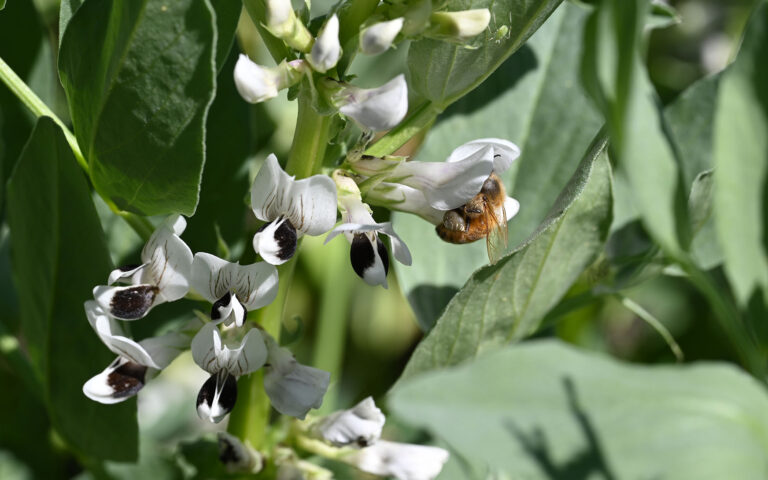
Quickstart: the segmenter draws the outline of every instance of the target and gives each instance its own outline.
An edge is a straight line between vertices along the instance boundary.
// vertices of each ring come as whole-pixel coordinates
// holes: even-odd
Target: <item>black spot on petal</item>
[[[275,231],[273,238],[279,248],[277,255],[277,257],[284,261],[290,259],[295,253],[297,246],[297,242],[298,236],[295,228],[289,220],[285,219]],[[282,221],[279,219],[274,222],[262,226],[258,231],[260,232],[264,230],[273,223]]]
[[[218,405],[224,413],[229,413],[234,407],[237,397],[237,383],[235,377],[224,371],[211,375],[201,388],[198,394],[196,405],[199,411],[200,405],[204,403],[211,409],[217,390],[221,392],[218,399]]]
[[[377,248],[378,252],[383,264],[385,275],[388,275],[389,263],[388,253],[386,248],[382,241],[377,237]]]
[[[211,312],[211,316],[210,314],[212,320],[219,320],[221,317],[220,308],[223,308],[230,304],[231,298],[231,294],[232,293],[228,292],[215,302],[212,307]]]
[[[240,464],[244,460],[237,454],[239,453],[233,444],[227,438],[223,436],[219,436],[218,442],[219,450],[219,460],[224,464]]]
[[[372,246],[366,235],[358,233],[354,235],[350,250],[350,258],[352,266],[357,275],[363,278],[365,271],[374,265],[375,261],[375,254]]]
[[[107,382],[114,392],[111,397],[117,398],[130,397],[136,394],[144,386],[147,367],[130,361],[124,364],[112,372],[107,377]]]
[[[130,265],[125,265],[117,268],[119,269],[119,270],[123,272],[127,272],[138,268],[142,265],[140,264],[128,264]]]
[[[110,302],[110,313],[117,318],[132,320],[142,318],[151,307],[157,294],[157,287],[150,285],[141,285],[117,291],[113,296]]]

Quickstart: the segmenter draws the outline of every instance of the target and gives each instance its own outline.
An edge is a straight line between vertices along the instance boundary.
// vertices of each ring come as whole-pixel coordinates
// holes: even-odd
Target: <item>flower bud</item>
[[[338,411],[330,415],[321,421],[317,427],[319,434],[327,441],[336,446],[344,446],[353,444],[361,448],[370,446],[378,440],[385,422],[385,417],[381,411],[375,404],[371,397],[367,397],[351,409]]]
[[[334,67],[337,63],[341,55],[341,46],[339,42],[339,23],[337,15],[333,14],[327,21],[320,31],[310,53],[307,59],[313,68],[320,73],[324,73]]]
[[[394,40],[402,28],[404,23],[403,17],[388,21],[376,23],[364,29],[360,35],[360,51],[365,54],[374,55],[382,53],[390,48]]]
[[[312,39],[311,35],[300,19],[297,18],[291,4],[291,0],[265,0],[266,19],[265,26],[273,35],[279,38],[293,48],[302,52],[308,52],[312,45]]]
[[[234,78],[236,87],[241,96],[250,103],[258,103],[276,97],[281,89],[287,88],[299,81],[307,70],[304,60],[296,60],[289,62],[283,62],[276,67],[270,68],[259,65],[250,60],[246,55],[241,54],[234,70]]]
[[[354,87],[348,87],[339,93],[340,112],[354,119],[366,129],[377,131],[387,130],[397,125],[406,115],[408,108],[408,96],[407,85],[404,75],[400,74],[389,82],[379,88],[369,89],[362,89]]]
[[[471,38],[483,32],[488,26],[491,16],[488,9],[475,9],[455,12],[435,12],[430,16],[430,20],[432,27],[428,33],[432,37],[463,41]]]

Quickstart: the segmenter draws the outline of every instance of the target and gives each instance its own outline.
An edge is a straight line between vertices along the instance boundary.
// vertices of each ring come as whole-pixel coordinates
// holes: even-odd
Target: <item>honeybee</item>
[[[495,264],[507,248],[507,217],[504,205],[506,197],[505,188],[500,178],[493,172],[485,181],[479,193],[466,204],[445,213],[441,224],[437,225],[436,230],[439,237],[446,242],[458,244],[471,243],[485,237],[489,260],[491,264]]]

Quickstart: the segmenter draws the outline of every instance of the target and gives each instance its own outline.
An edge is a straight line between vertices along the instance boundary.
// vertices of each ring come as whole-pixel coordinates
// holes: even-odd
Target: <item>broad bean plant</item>
[[[657,32],[686,22],[686,16],[657,0],[344,0],[306,3],[272,0],[0,0],[0,163],[0,310],[0,478],[135,478],[394,479],[765,478],[768,449],[768,232],[768,4],[756,1],[726,66],[663,102],[648,72],[648,39]],[[375,358],[376,329],[349,338],[354,316],[405,325],[400,357],[384,367]],[[671,291],[691,301],[686,328],[664,306]],[[643,343],[662,353],[643,357],[617,347]],[[627,314],[643,337],[616,326]]]

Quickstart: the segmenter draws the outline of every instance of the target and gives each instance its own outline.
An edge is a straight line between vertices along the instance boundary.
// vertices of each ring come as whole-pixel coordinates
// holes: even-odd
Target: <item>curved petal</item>
[[[244,307],[248,310],[254,310],[265,306],[271,303],[276,298],[278,291],[278,273],[276,268],[272,264],[261,262],[257,262],[253,264],[243,266],[236,264],[232,264],[230,268],[233,270],[232,281],[232,287]]]
[[[268,263],[274,265],[279,265],[284,263],[291,259],[295,253],[297,247],[298,237],[297,232],[289,220],[282,218],[265,225],[258,230],[253,239],[253,249]]]
[[[375,404],[372,397],[368,397],[350,409],[340,411],[326,417],[318,426],[319,433],[327,441],[337,446],[343,446],[353,444],[359,447],[367,447],[375,443],[380,437],[385,421],[385,417],[381,411]]]
[[[144,264],[140,265],[129,265],[120,267],[114,270],[109,274],[108,281],[108,285],[112,285],[116,282],[120,281],[124,283],[132,283],[131,279],[135,274],[140,272],[145,265]]]
[[[385,223],[379,224],[379,231],[389,236],[393,255],[399,262],[405,265],[410,266],[412,262],[412,257],[410,252],[405,243],[395,232],[390,221]]]
[[[140,341],[139,344],[149,355],[152,359],[157,367],[152,368],[162,369],[166,367],[180,354],[190,347],[190,336],[184,334],[179,332],[170,332],[158,337],[150,337]]]
[[[409,444],[380,440],[373,445],[355,452],[342,460],[349,463],[366,472],[382,476],[391,476],[399,480],[430,480],[436,478],[449,456],[448,451],[438,447]]]
[[[236,378],[225,371],[212,374],[200,389],[196,402],[196,409],[199,417],[204,420],[207,420],[213,423],[218,423],[230,413],[236,403],[237,397],[237,383]]]
[[[519,211],[520,206],[518,201],[515,199],[508,196],[505,200],[504,205],[507,221],[513,218]]]
[[[339,42],[339,19],[334,13],[326,22],[320,31],[311,50],[310,54],[307,59],[314,69],[319,72],[324,73],[334,67],[335,67],[341,55],[341,46]]]
[[[257,103],[265,101],[275,97],[279,94],[278,85],[278,79],[275,74],[271,69],[259,65],[250,60],[246,55],[240,54],[234,70],[234,80],[237,91],[244,100],[250,103]]]
[[[141,344],[126,336],[121,326],[114,318],[110,317],[102,307],[95,301],[90,300],[84,303],[86,315],[90,324],[104,344],[114,353],[134,363],[158,369],[160,368],[151,355]]]
[[[213,321],[229,316],[231,298],[225,298],[230,292],[234,292],[244,308],[250,310],[260,308],[272,302],[277,295],[278,277],[276,268],[268,263],[260,262],[245,266],[226,261],[208,253],[200,252],[195,255],[192,267],[192,287],[207,299],[215,305],[212,314]],[[227,310],[225,315],[223,309],[216,317],[217,307]],[[242,317],[238,322],[238,326],[242,324]]]
[[[98,286],[94,288],[93,293],[95,299],[99,306],[112,316],[124,320],[136,320],[144,317],[157,302],[156,301],[158,290],[156,286],[148,284],[141,284],[130,286]]]
[[[251,206],[257,218],[266,221],[273,221],[281,216],[286,217],[297,231],[313,236],[322,234],[330,230],[336,222],[336,188],[332,179],[324,175],[317,175],[301,180],[295,180],[281,169],[274,154],[270,154],[254,180],[251,189]]]
[[[369,191],[366,198],[371,204],[386,206],[391,209],[413,214],[417,215],[434,225],[438,225],[442,222],[445,211],[439,210],[432,207],[426,199],[423,192],[415,188],[402,184],[382,182],[373,189]]]
[[[231,263],[205,252],[199,252],[194,255],[191,270],[191,287],[207,300],[212,303],[218,300],[230,291],[230,279],[227,270],[227,266]]]
[[[360,51],[365,54],[374,55],[382,53],[389,49],[398,34],[402,28],[404,23],[404,18],[400,17],[392,20],[376,23],[364,29],[360,35]]]
[[[239,376],[250,373],[262,367],[267,360],[267,350],[261,335],[257,329],[250,329],[237,348],[231,348],[223,344],[218,330],[215,324],[208,322],[198,333],[192,341],[191,347],[193,358],[198,365],[206,371],[213,374],[222,371],[226,371],[232,375]]]
[[[344,105],[340,107],[340,112],[352,118],[369,130],[379,131],[391,129],[402,121],[408,110],[408,96],[407,85],[404,74],[400,74],[379,88],[371,89],[351,89]]]
[[[350,249],[350,258],[353,269],[366,283],[372,286],[380,285],[388,289],[387,276],[389,265],[389,260],[387,250],[379,238],[376,235],[371,238],[367,234],[357,233],[354,236]]]
[[[178,235],[174,229],[179,220],[171,226],[161,226],[152,235],[142,251],[142,259],[147,265],[142,272],[141,279],[143,283],[154,285],[158,288],[158,294],[157,303],[175,301],[186,295],[189,290],[189,282],[193,258],[191,250]]]
[[[119,357],[102,372],[88,380],[83,386],[83,393],[92,400],[105,404],[112,404],[121,402],[137,394],[144,386],[147,367],[134,363],[124,357]]]
[[[484,148],[490,146],[492,149],[492,154],[494,162],[494,172],[499,174],[507,170],[511,165],[513,161],[519,157],[520,153],[519,147],[513,143],[503,139],[493,138],[484,138],[471,141],[454,149],[445,162],[457,162],[473,155]]]

